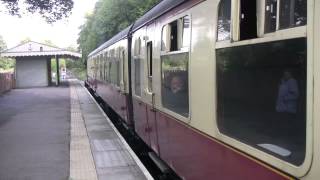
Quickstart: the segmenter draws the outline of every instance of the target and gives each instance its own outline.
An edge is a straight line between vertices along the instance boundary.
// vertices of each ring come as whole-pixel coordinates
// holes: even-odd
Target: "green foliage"
[[[52,72],[56,72],[57,70],[56,59],[54,58],[52,59],[51,60],[51,70]],[[67,67],[66,66],[66,60],[64,59],[59,59],[59,65],[60,69],[63,68]]]
[[[83,59],[85,60],[89,53],[119,32],[124,29],[131,24],[153,6],[161,0],[99,0],[96,4],[94,12],[92,15],[87,15],[86,19],[86,23],[80,27],[80,36],[78,40],[79,48],[82,52]]]
[[[52,23],[63,18],[65,18],[69,16],[73,7],[74,3],[73,0],[24,0],[24,6],[23,6],[28,12],[33,13],[37,13],[41,15],[48,23]],[[19,6],[19,4],[20,0],[0,0],[6,7],[9,14],[14,15],[21,16],[21,10]]]
[[[29,37],[27,37],[19,42],[22,44],[32,41],[31,40],[31,38]]]
[[[71,72],[74,76],[80,80],[85,80],[86,78],[86,68],[82,61],[76,60],[67,60],[66,62],[66,66],[69,71],[71,71]]]
[[[0,57],[0,71],[5,71],[13,69],[15,65],[15,61],[12,59]],[[2,36],[0,36],[0,52],[6,49],[7,49],[7,45],[6,45],[5,41],[4,41]]]
[[[49,46],[58,47],[56,46],[55,46],[51,40],[45,40],[44,39],[43,44],[45,44]]]

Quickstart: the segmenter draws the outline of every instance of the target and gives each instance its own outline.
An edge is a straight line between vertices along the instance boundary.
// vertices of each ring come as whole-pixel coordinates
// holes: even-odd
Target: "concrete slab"
[[[26,89],[21,89],[13,90],[1,96],[0,97],[0,179],[9,180],[64,180],[68,179],[69,173],[69,161],[70,117],[70,111],[69,86],[63,86],[61,87],[38,88]]]

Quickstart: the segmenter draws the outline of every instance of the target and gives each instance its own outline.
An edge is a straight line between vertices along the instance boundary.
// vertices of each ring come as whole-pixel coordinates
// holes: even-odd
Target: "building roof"
[[[60,56],[72,58],[76,59],[81,58],[81,54],[76,52],[71,51],[60,48],[31,41],[28,41],[12,48],[5,50],[1,52],[1,56],[4,57],[12,58],[21,57],[41,56]]]

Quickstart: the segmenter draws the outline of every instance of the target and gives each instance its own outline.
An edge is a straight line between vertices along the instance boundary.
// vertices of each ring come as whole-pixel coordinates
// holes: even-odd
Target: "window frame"
[[[312,51],[313,43],[312,45],[313,21],[313,16],[314,12],[313,8],[310,8],[310,4],[312,4],[312,0],[307,0],[307,25],[284,29],[278,29],[278,23],[276,32],[264,33],[265,19],[265,12],[257,19],[261,21],[261,25],[258,21],[258,37],[254,39],[239,41],[237,37],[239,29],[238,14],[239,6],[236,8],[240,0],[232,0],[231,29],[233,29],[231,32],[231,40],[221,41],[217,41],[217,35],[214,40],[215,42],[214,52],[218,49],[248,45],[261,43],[291,39],[303,37],[306,37],[307,41],[307,72],[306,89],[307,93],[306,102],[306,121],[307,127],[306,132],[305,159],[301,166],[296,166],[286,161],[280,159],[272,155],[234,138],[223,133],[217,125],[217,116],[213,116],[216,126],[217,138],[223,142],[251,155],[285,172],[297,177],[302,177],[306,175],[312,162],[312,152],[313,154],[312,144],[313,136],[312,138],[313,131],[311,126],[313,119],[313,98],[314,100],[313,91],[313,80]],[[218,103],[216,100],[218,95],[216,90],[215,93],[215,106],[216,108]],[[264,9],[266,0],[262,2]],[[217,23],[214,31],[217,33]],[[263,26],[263,30],[261,33],[261,26]],[[220,7],[218,3],[217,9]],[[216,19],[218,21],[218,13]],[[216,83],[214,87],[218,87]],[[280,7],[278,4],[278,10]]]
[[[161,57],[165,55],[173,55],[183,53],[188,53],[188,87],[189,107],[189,113],[188,117],[183,116],[178,113],[171,110],[163,106],[162,97],[162,78],[160,78],[161,89],[159,92],[160,92],[159,109],[163,112],[185,123],[189,124],[191,121],[192,113],[191,104],[191,94],[192,96],[191,89],[191,81],[190,74],[192,74],[190,66],[191,62],[191,52],[190,50],[192,46],[192,26],[193,28],[192,22],[193,22],[192,18],[192,14],[190,12],[180,13],[179,15],[172,18],[170,18],[165,21],[159,26],[161,26],[160,35],[161,33],[160,42],[160,77],[162,76],[162,62]],[[180,50],[174,51],[167,51],[162,49],[163,30],[165,26],[170,24],[170,23],[184,18],[186,16],[190,17],[189,18],[189,28],[190,30],[188,47],[181,47]]]

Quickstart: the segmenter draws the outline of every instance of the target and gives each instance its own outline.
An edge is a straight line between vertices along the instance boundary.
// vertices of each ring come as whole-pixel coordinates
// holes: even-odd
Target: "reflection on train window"
[[[109,63],[108,68],[108,82],[111,83],[112,83],[111,78],[111,74],[112,62],[110,60],[110,56],[108,60],[109,61],[108,65]]]
[[[191,29],[190,26],[190,17],[188,16],[186,16],[182,18],[183,31],[182,38],[182,47],[189,47],[190,41],[191,30],[189,29]]]
[[[135,58],[137,59],[134,59],[134,79],[135,81],[134,80],[135,95],[140,96],[141,96],[141,60],[139,58]]]
[[[139,38],[135,40],[134,49],[134,55],[136,56],[140,55],[141,49],[141,41],[140,36]]]
[[[265,33],[268,33],[276,31],[277,17],[277,8],[278,4],[277,0],[266,0],[265,9]]]
[[[189,107],[188,84],[188,65],[189,53],[178,53],[180,54],[166,55],[161,56],[162,68],[161,66],[162,84],[162,89],[161,93],[162,97],[162,105],[166,108],[185,117],[189,117]]]
[[[103,59],[103,55],[100,55],[99,57],[100,69],[99,67],[100,71],[99,69],[100,74],[100,78],[99,76],[100,80],[103,80],[103,68],[104,64]]]
[[[107,51],[104,55],[104,81],[107,81],[107,68],[108,70],[107,64],[108,66],[107,59],[108,56]]]
[[[307,0],[281,0],[280,3],[280,29],[282,29],[300,26],[306,25],[307,21]]]
[[[221,132],[225,134],[266,152],[295,165],[302,165],[305,156],[306,130],[306,63],[307,59],[306,54],[306,38],[295,39],[229,48],[221,49],[217,49],[217,60],[218,112],[218,125]]]
[[[121,71],[120,67],[121,69],[120,63],[120,59],[117,59],[115,63],[116,65],[116,74],[115,83],[119,88],[120,86],[120,81]]]
[[[181,50],[185,47],[189,47],[190,41],[191,30],[190,29],[190,22],[191,20],[189,16],[184,16],[184,17],[174,21],[168,24],[163,27],[162,32],[161,50],[166,52],[177,51]]]
[[[162,34],[161,49],[163,51],[169,51],[169,42],[168,44],[170,37],[168,34],[169,34],[169,25],[165,25],[162,30]]]
[[[231,36],[231,0],[222,0],[220,3],[219,7],[218,22],[217,37],[217,41],[219,41],[230,40]]]
[[[111,84],[115,84],[116,80],[115,81],[116,77],[116,67],[114,61],[113,61],[109,64],[111,65],[110,68],[110,80]]]

